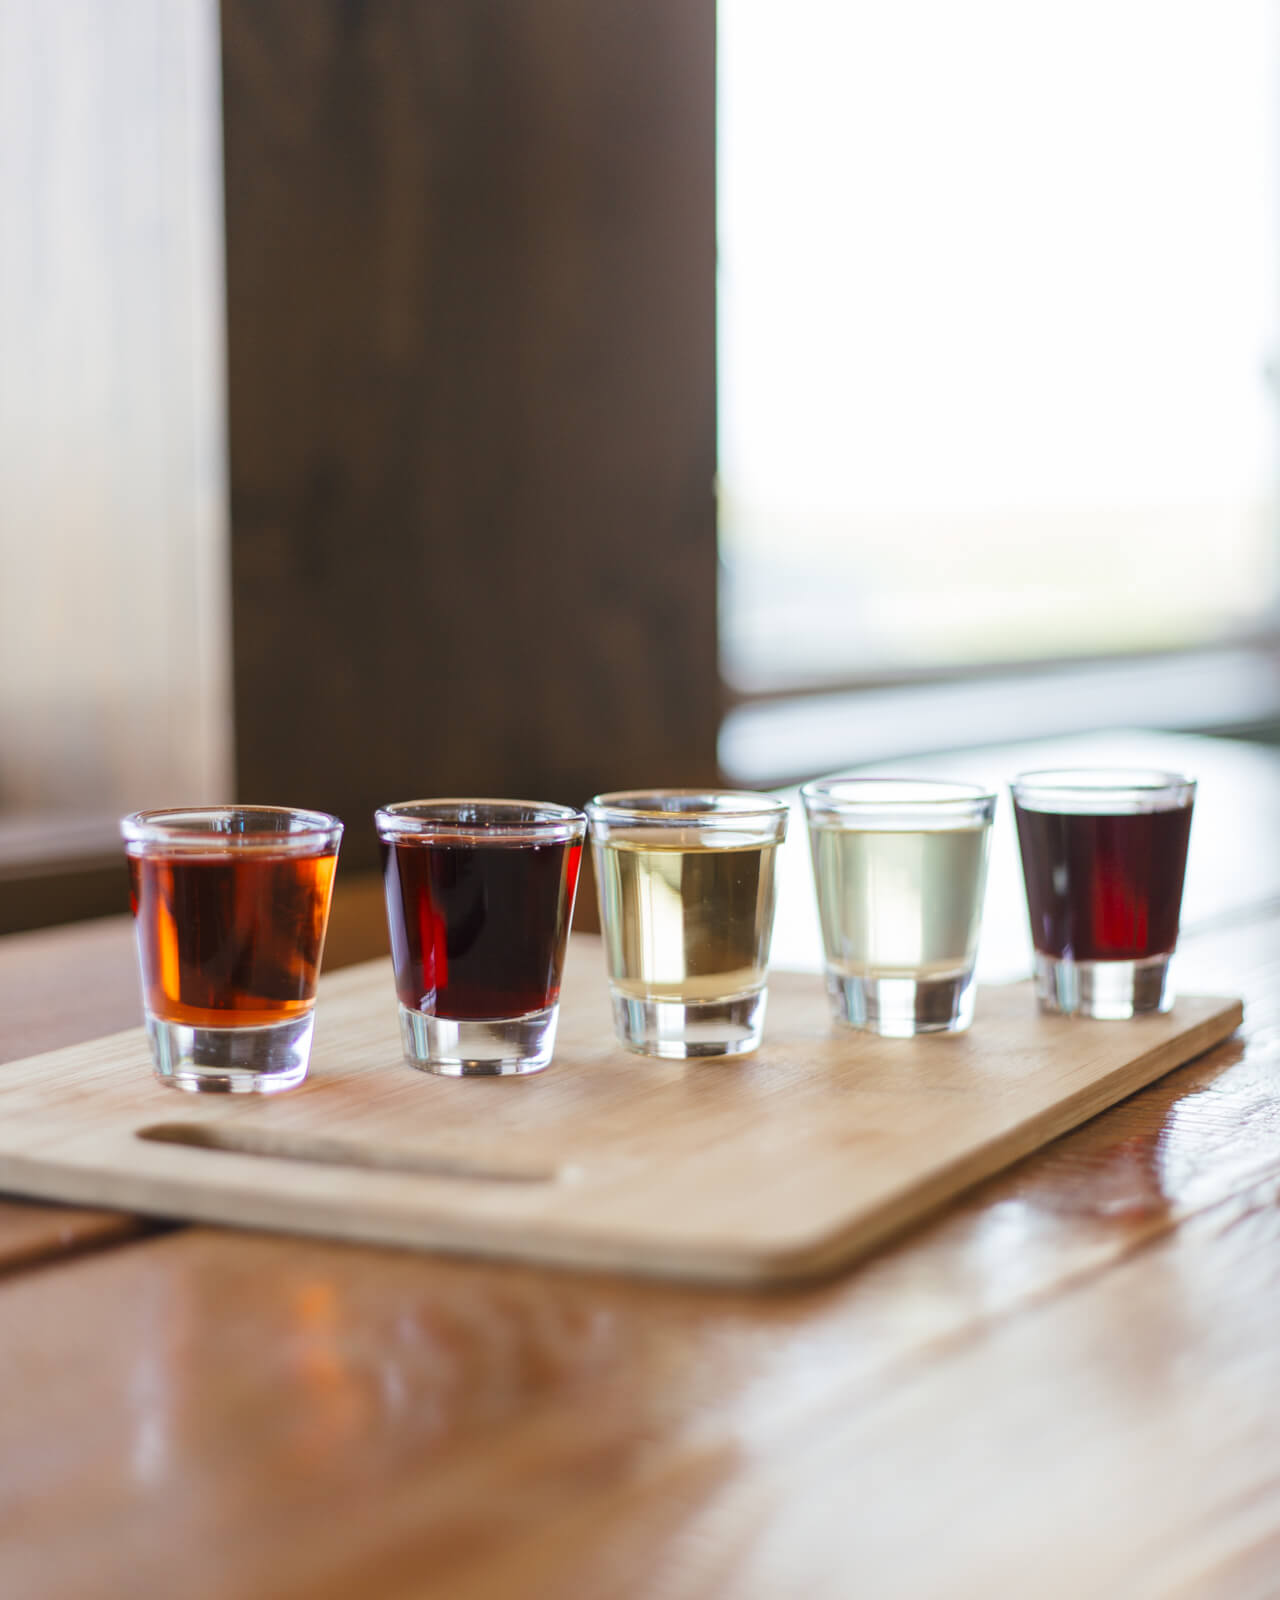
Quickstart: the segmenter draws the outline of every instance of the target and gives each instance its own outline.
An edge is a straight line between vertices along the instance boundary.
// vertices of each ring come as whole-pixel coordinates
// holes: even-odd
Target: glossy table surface
[[[1280,756],[1245,746],[1147,736],[1136,759],[1195,767],[1201,779],[1180,967],[1183,987],[1245,996],[1243,1034],[991,1181],[844,1278],[765,1298],[197,1228],[160,1229],[118,1216],[0,1201],[0,1595],[734,1597],[893,1595],[1272,1595],[1280,1590]],[[0,939],[0,1059],[133,1025],[138,1007],[130,929],[117,920]],[[1021,935],[1016,886],[994,873],[987,928],[1003,963]],[[1028,764],[1025,752],[986,752],[978,776]],[[799,911],[782,939],[805,960]],[[798,897],[803,841],[788,870]]]

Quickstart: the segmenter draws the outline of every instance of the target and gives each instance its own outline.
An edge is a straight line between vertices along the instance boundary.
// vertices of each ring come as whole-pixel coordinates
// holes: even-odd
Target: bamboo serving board
[[[631,1055],[614,1045],[600,940],[573,938],[554,1063],[529,1078],[452,1080],[418,1072],[401,1061],[389,962],[374,962],[322,980],[311,1075],[300,1089],[270,1097],[185,1096],[155,1081],[142,1029],[0,1067],[0,1190],[175,1218],[712,1282],[770,1286],[842,1267],[956,1194],[1229,1036],[1243,1017],[1239,1001],[1183,997],[1171,1015],[1113,1024],[1039,1015],[1029,984],[983,990],[968,1034],[891,1041],[834,1027],[819,977],[773,973],[764,1045],[754,1057],[679,1064]]]

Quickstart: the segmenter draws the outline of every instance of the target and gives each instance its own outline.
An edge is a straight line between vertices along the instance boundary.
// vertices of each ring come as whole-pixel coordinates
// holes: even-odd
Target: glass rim
[[[270,805],[224,803],[220,804],[154,808],[131,813],[120,819],[119,828],[126,845],[162,845],[196,851],[265,848],[296,853],[315,846],[336,847],[344,833],[344,823],[334,815],[304,808]],[[264,816],[291,820],[299,825],[280,828],[245,828],[234,831],[208,826],[213,818]]]
[[[813,780],[801,786],[800,794],[807,816],[911,816],[923,819],[986,813],[989,821],[998,800],[997,790],[991,786],[954,780],[911,777],[836,775]]]
[[[555,803],[501,797],[441,797],[391,803],[374,810],[374,823],[379,836],[383,841],[442,836],[459,840],[520,839],[567,840],[585,834],[586,816],[576,808]],[[481,817],[475,814],[484,810],[501,814],[495,817]]]
[[[1009,784],[1014,801],[1033,811],[1051,806],[1072,810],[1103,811],[1120,807],[1135,809],[1178,809],[1194,800],[1197,779],[1184,774],[1153,767],[1053,767],[1019,773]]]
[[[596,795],[587,803],[586,814],[591,821],[635,825],[654,824],[683,826],[741,822],[760,824],[789,814],[790,807],[785,799],[752,791],[720,790],[708,787],[694,788],[663,788],[611,791]]]

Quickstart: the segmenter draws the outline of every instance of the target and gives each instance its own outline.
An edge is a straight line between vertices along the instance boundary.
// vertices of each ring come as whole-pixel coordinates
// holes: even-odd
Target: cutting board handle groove
[[[135,1130],[136,1137],[151,1142],[171,1144],[203,1150],[425,1176],[487,1182],[535,1184],[557,1182],[562,1175],[555,1167],[521,1168],[492,1165],[449,1155],[324,1137],[258,1130],[229,1124],[155,1123]]]

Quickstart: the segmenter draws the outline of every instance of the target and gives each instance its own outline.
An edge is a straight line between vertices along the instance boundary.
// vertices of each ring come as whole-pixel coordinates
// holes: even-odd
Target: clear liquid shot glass
[[[828,778],[805,785],[800,792],[807,819],[824,946],[827,986],[836,1020],[889,1037],[967,1029],[974,1011],[974,972],[996,795],[983,787],[948,782],[879,778]]]
[[[272,807],[217,806],[140,812],[122,819],[147,1027],[158,1077],[185,1090],[241,1093],[281,1091],[303,1082],[309,1066],[315,997],[343,824],[323,813]]]
[[[752,793],[657,790],[597,795],[587,806],[617,1036],[633,1052],[678,1059],[735,1055],[756,1050],[760,1041],[766,1004],[766,974],[775,908],[775,857],[786,831],[789,810],[783,801]]]

